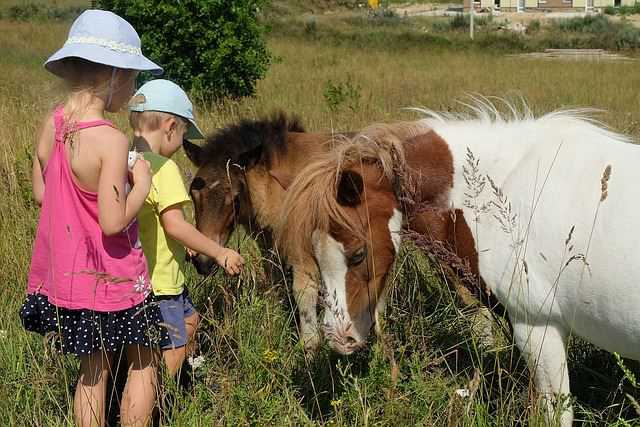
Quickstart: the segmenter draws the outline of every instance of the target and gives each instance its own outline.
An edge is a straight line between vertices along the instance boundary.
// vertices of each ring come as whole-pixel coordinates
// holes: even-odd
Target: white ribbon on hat
[[[68,38],[65,44],[89,44],[96,45],[120,52],[133,54],[137,55],[142,56],[142,50],[138,47],[123,43],[117,42],[112,40],[90,36],[73,36]]]

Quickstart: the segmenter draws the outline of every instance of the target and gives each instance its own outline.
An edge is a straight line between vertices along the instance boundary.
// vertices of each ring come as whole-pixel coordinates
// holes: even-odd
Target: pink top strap
[[[55,109],[54,114],[55,138],[56,142],[64,143],[66,135],[74,131],[100,126],[105,126],[115,127],[112,122],[105,119],[92,120],[88,121],[81,121],[70,124],[64,120],[64,106],[60,105]]]

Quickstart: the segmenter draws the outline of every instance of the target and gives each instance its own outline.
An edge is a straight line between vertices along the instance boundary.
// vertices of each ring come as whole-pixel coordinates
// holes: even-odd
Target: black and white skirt
[[[99,312],[87,309],[66,309],[50,303],[46,295],[38,294],[29,294],[19,312],[24,329],[44,335],[53,335],[57,349],[66,354],[72,353],[78,356],[85,356],[97,351],[114,352],[119,350],[125,345],[140,345],[148,347],[155,346],[161,341],[168,338],[166,329],[161,326],[162,320],[161,314],[157,303],[152,296],[147,297],[143,302],[129,309],[111,312]]]

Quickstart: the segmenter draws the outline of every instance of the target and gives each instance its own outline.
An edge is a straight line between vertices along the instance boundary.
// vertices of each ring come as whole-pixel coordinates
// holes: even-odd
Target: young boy
[[[207,255],[223,266],[228,274],[239,274],[245,260],[236,252],[220,246],[205,236],[184,219],[182,208],[183,204],[191,201],[185,187],[178,167],[170,158],[182,145],[183,139],[202,139],[203,135],[195,123],[191,103],[183,90],[176,84],[167,80],[157,79],[147,83],[138,90],[130,102],[130,122],[134,131],[136,149],[144,152],[144,158],[151,163],[152,177],[151,190],[138,216],[142,246],[147,260],[154,294],[159,297],[161,314],[169,332],[170,340],[161,343],[162,352],[169,374],[174,375],[180,369],[187,353],[187,348],[194,336],[199,322],[199,317],[184,286],[185,247],[195,252]]]

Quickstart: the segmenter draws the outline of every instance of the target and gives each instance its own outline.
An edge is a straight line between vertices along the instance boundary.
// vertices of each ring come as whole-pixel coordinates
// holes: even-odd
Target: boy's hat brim
[[[60,77],[64,77],[64,67],[61,60],[67,58],[75,57],[80,58],[96,63],[123,69],[128,69],[140,71],[149,71],[155,75],[163,74],[163,68],[143,56],[138,54],[128,53],[112,50],[107,47],[91,44],[66,44],[51,56],[44,64],[45,68],[52,73]]]
[[[188,123],[187,133],[186,131],[185,139],[205,139],[205,137],[203,133],[199,128],[193,119],[187,119]]]

